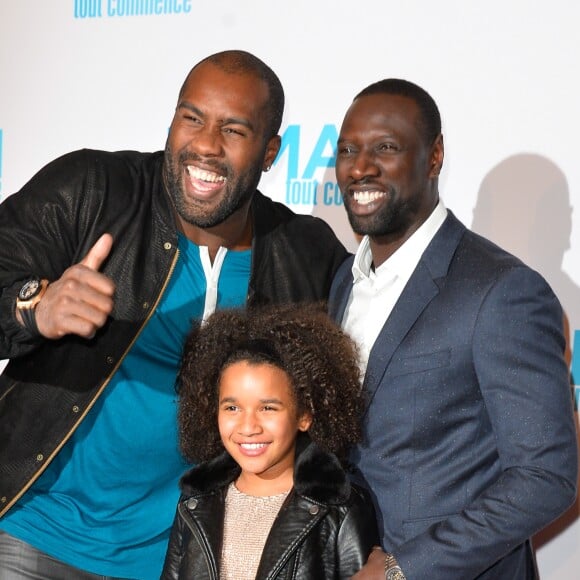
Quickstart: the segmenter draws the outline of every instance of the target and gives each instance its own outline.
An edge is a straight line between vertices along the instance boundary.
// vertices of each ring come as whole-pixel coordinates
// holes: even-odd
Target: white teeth
[[[367,205],[380,198],[386,196],[386,193],[381,191],[358,191],[353,193],[353,197],[356,202],[362,205]]]
[[[259,449],[264,447],[268,444],[262,443],[243,443],[242,442],[241,447],[245,449],[252,450]]]
[[[214,183],[221,182],[225,182],[227,178],[221,176],[216,173],[205,170],[203,170],[193,166],[187,166],[187,170],[190,177],[208,182]]]

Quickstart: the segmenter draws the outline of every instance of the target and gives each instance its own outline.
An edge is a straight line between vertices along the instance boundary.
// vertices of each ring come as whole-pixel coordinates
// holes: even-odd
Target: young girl
[[[350,578],[365,562],[372,547],[378,542],[375,517],[371,502],[361,489],[350,484],[340,460],[359,437],[359,419],[363,404],[356,352],[353,344],[318,306],[287,306],[258,311],[217,312],[202,327],[193,331],[186,343],[178,382],[180,397],[179,421],[182,451],[190,461],[205,461],[182,477],[182,496],[178,505],[163,572],[163,579],[267,579],[293,578],[317,580]]]

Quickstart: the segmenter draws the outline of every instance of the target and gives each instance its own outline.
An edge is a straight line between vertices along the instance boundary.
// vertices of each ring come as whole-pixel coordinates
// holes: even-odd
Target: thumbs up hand
[[[35,312],[36,322],[40,334],[49,339],[57,339],[71,333],[86,338],[92,338],[98,329],[104,325],[113,308],[113,298],[115,287],[113,281],[98,271],[112,249],[113,239],[110,234],[103,234],[79,263],[68,268],[58,280],[50,283]]]

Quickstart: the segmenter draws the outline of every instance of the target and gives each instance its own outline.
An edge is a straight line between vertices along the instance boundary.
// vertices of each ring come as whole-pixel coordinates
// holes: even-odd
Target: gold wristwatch
[[[386,580],[407,580],[399,565],[394,555],[387,553],[385,560],[385,576]]]
[[[32,278],[25,282],[18,294],[16,302],[16,308],[19,310],[30,310],[35,308],[46,291],[49,283],[47,279]]]

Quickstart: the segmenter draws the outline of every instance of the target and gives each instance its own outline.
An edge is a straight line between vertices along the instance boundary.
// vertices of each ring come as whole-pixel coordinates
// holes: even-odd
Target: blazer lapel
[[[354,261],[354,256],[350,256],[341,266],[335,278],[329,299],[328,310],[329,316],[339,324],[341,323],[348,301],[351,292],[353,280],[352,275],[352,265]]]
[[[371,402],[378,387],[382,380],[393,354],[404,339],[410,329],[433,298],[438,294],[439,290],[433,279],[423,263],[419,262],[385,324],[381,330],[370,352],[364,383],[364,387],[368,394],[367,401],[367,408]]]
[[[426,249],[374,344],[371,350],[364,381],[364,387],[368,393],[367,402],[367,410],[385,373],[394,353],[421,314],[439,292],[458,244],[466,229],[449,210],[448,216]]]

